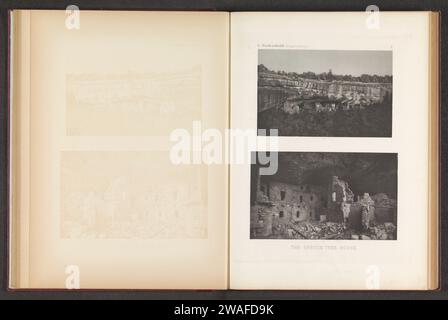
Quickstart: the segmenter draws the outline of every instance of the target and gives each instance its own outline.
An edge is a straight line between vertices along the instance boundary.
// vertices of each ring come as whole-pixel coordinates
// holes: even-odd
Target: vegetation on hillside
[[[392,113],[391,102],[386,101],[382,104],[370,105],[363,109],[345,110],[338,110],[334,112],[315,112],[311,110],[304,110],[295,114],[289,114],[280,109],[273,109],[267,110],[258,114],[258,129],[279,129],[279,136],[325,136],[348,137],[390,137],[392,133]]]

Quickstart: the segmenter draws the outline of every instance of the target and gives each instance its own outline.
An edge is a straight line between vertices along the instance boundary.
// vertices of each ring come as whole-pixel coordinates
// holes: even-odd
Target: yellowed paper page
[[[245,129],[278,129],[279,173],[270,177],[257,177],[250,165],[231,165],[230,287],[234,289],[318,289],[373,290],[428,289],[428,267],[428,115],[429,13],[379,13],[378,17],[367,13],[231,13],[231,76],[231,128]]]
[[[221,289],[227,287],[227,169],[225,165],[175,164],[170,160],[171,132],[180,128],[192,132],[193,121],[200,121],[203,128],[225,129],[228,123],[228,87],[229,17],[227,13],[169,12],[114,12],[80,11],[78,20],[62,11],[21,11],[29,17],[30,77],[30,102],[27,116],[20,115],[19,122],[29,118],[29,143],[19,146],[29,152],[29,185],[22,185],[17,192],[29,197],[29,223],[21,229],[29,228],[28,259],[20,260],[20,270],[28,270],[18,283],[18,288],[66,288],[70,287],[120,289]],[[12,213],[18,215],[27,214],[26,209]]]

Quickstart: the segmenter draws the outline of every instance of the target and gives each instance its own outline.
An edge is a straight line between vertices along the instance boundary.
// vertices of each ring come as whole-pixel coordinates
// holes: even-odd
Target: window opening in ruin
[[[280,192],[281,200],[285,200],[286,192],[284,191],[282,191]]]
[[[296,213],[296,217],[299,218],[300,212],[301,211],[297,211]]]
[[[299,201],[302,202],[303,202],[303,198],[302,194],[299,198]]]
[[[282,218],[284,217],[284,212],[282,211],[279,212],[279,217]]]
[[[313,196],[311,194],[310,199],[312,202],[313,200]]]

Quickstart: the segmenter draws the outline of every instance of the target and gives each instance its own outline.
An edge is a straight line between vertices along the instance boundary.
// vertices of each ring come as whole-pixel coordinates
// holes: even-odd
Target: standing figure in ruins
[[[271,233],[271,234],[277,236],[279,234],[280,228],[280,224],[279,213],[274,213],[272,216],[272,223],[271,228],[272,226]]]
[[[371,198],[369,194],[370,193],[364,193],[363,197],[360,199],[359,203],[360,203],[362,207],[361,211],[362,215],[362,226],[364,230],[368,230],[370,227],[371,222],[374,220],[374,202]]]
[[[346,202],[348,201],[343,201],[341,204],[341,210],[343,213],[343,218],[344,228],[347,229],[348,227],[349,221],[350,207],[350,203]]]

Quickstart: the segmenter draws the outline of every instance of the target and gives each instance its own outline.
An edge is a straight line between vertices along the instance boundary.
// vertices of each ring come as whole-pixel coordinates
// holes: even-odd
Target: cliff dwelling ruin
[[[331,71],[317,75],[313,73],[298,74],[270,70],[261,64],[258,68],[258,92],[257,96],[258,112],[258,129],[278,129],[281,135],[330,136],[391,136],[392,99],[392,76],[383,77],[364,75],[360,77],[333,75]]]
[[[251,220],[251,239],[342,239],[365,240],[393,240],[397,238],[397,209],[396,194],[393,190],[394,186],[389,184],[384,175],[390,169],[394,170],[394,156],[390,157],[391,164],[381,164],[385,157],[372,158],[370,162],[367,156],[359,159],[353,154],[335,154],[324,153],[319,164],[314,161],[323,155],[316,153],[301,153],[285,152],[279,154],[281,158],[291,159],[296,158],[298,165],[294,161],[280,162],[281,166],[278,174],[271,176],[259,176],[257,165],[253,165],[252,171]],[[334,174],[338,172],[347,176],[347,180]],[[354,163],[353,175],[346,174]],[[356,190],[352,190],[348,180],[352,180]],[[384,192],[377,192],[382,188],[380,183],[384,183]],[[379,171],[372,173],[373,168]],[[337,161],[333,161],[335,156]]]

